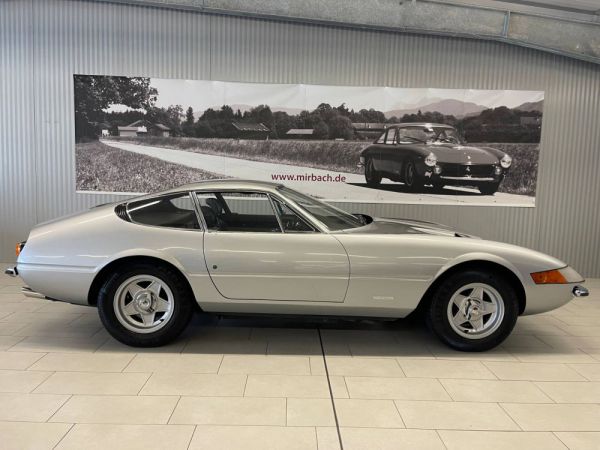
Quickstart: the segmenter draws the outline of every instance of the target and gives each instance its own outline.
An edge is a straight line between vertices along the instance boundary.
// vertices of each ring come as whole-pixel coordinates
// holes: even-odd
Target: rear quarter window
[[[200,229],[200,228],[194,204],[189,194],[185,193],[159,197],[137,201],[127,203],[127,212],[132,222],[144,225],[172,228],[185,229]]]

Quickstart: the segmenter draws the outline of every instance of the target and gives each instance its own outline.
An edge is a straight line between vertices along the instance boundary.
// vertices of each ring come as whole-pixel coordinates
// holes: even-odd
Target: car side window
[[[385,142],[387,144],[395,144],[396,128],[392,128],[388,129]]]
[[[244,192],[226,192],[204,193],[196,193],[200,205],[200,209],[205,221],[208,230],[217,231],[242,232],[282,232],[278,219],[268,196],[262,193]]]
[[[186,229],[200,229],[195,207],[193,201],[188,193],[167,196],[159,197],[144,200],[128,202],[127,207],[127,212],[132,221],[139,224],[164,227]]]
[[[385,132],[383,133],[382,133],[380,137],[377,139],[376,143],[381,144],[383,144],[385,141],[386,132]]]
[[[304,232],[315,232],[314,228],[290,208],[286,205],[277,199],[273,198],[273,202],[278,214],[285,233]]]

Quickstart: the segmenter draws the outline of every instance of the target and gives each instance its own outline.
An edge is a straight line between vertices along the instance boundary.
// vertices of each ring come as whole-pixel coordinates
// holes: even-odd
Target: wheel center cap
[[[463,304],[463,311],[468,320],[475,318],[478,318],[481,314],[480,304],[478,300],[471,298],[466,298]]]
[[[152,293],[146,291],[142,291],[137,294],[134,299],[135,305],[140,312],[148,312],[152,311],[153,303]]]

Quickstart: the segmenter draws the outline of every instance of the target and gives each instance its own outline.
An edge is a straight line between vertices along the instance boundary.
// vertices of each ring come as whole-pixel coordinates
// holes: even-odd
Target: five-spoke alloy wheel
[[[164,345],[177,337],[187,325],[192,315],[193,301],[190,291],[182,276],[169,267],[137,264],[124,270],[118,270],[107,278],[99,293],[98,300],[99,315],[108,332],[119,341],[132,346],[148,347]]]
[[[489,271],[468,270],[463,272],[457,272],[446,277],[432,294],[426,313],[427,325],[440,339],[453,348],[465,351],[483,351],[497,346],[510,334],[516,322],[519,312],[519,303],[517,291],[511,282],[500,273]]]
[[[167,324],[172,315],[174,307],[174,295],[168,286],[156,277],[148,275],[137,275],[124,281],[118,289],[114,297],[114,309],[118,320],[128,330],[139,333],[151,333],[160,329]]]
[[[448,303],[447,311],[449,323],[454,331],[461,336],[470,339],[480,339],[493,333],[501,325],[504,314],[504,304],[501,296],[496,289],[489,285],[482,283],[472,283],[458,289]]]

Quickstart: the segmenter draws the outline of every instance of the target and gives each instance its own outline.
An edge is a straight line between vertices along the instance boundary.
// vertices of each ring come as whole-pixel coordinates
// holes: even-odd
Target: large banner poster
[[[324,200],[349,202],[466,205],[534,206],[543,111],[544,91],[413,88],[251,83],[74,74],[75,137],[76,143],[76,190],[143,194],[187,183],[222,178],[241,178],[281,183]]]

